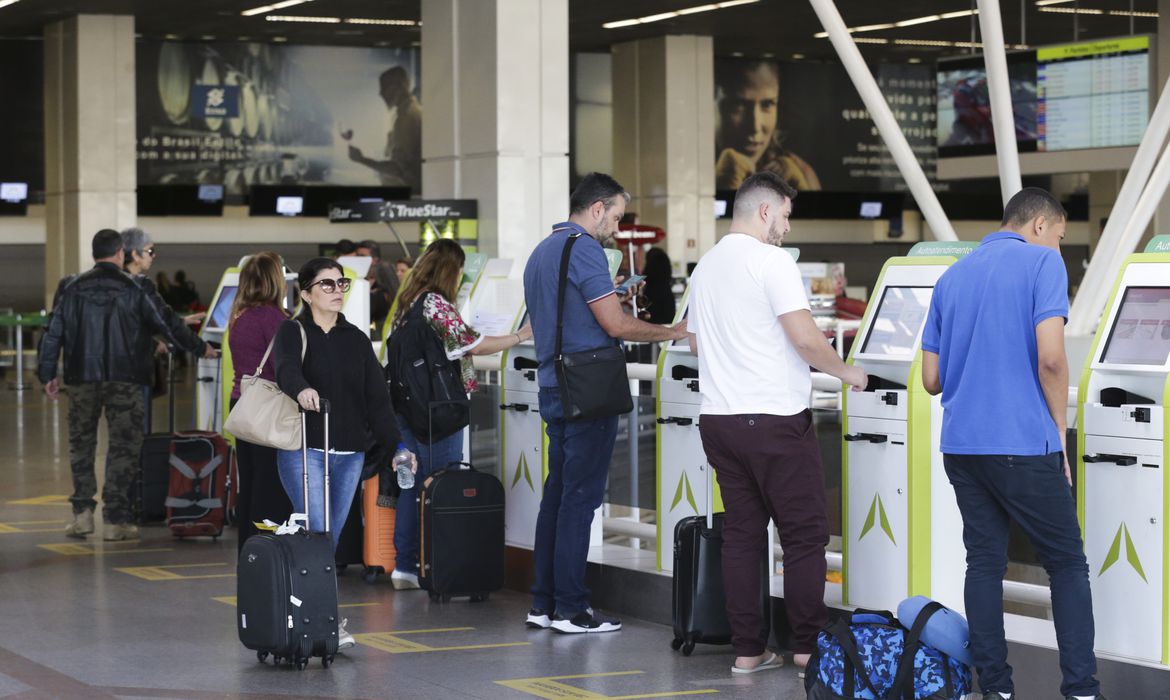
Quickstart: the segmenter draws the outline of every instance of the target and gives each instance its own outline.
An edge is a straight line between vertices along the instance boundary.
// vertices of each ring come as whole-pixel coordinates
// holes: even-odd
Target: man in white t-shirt
[[[689,318],[691,349],[698,354],[701,397],[700,432],[707,457],[716,473],[726,511],[723,529],[722,566],[735,658],[734,673],[750,673],[781,665],[778,657],[765,648],[768,627],[759,608],[759,560],[767,545],[768,519],[775,521],[784,551],[784,599],[794,636],[795,664],[803,667],[816,646],[817,633],[828,620],[824,597],[826,565],[824,551],[829,539],[822,466],[809,405],[811,389],[810,365],[861,390],[868,380],[864,369],[844,364],[816,326],[794,258],[779,248],[788,230],[795,190],[776,174],[764,172],[747,178],[736,193],[730,232],[701,259],[692,277]]]

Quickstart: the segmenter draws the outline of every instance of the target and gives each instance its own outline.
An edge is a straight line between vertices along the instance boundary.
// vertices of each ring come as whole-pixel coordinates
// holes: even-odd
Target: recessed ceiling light
[[[765,52],[760,55],[764,58],[772,58],[774,57],[774,53],[770,52]]]
[[[801,53],[796,53],[792,54],[792,59],[797,60],[801,60],[805,58],[805,55]]]
[[[285,37],[282,36],[272,37],[271,41],[277,43],[284,43],[288,41],[289,40]]]
[[[214,35],[203,35],[199,38],[204,41],[212,41],[218,38]]]
[[[1067,14],[1090,15],[1104,15],[1106,11],[1099,9],[1083,8],[1051,7],[1041,7],[1038,12],[1045,13]]]
[[[170,33],[164,36],[165,39],[170,40],[177,40],[181,39],[181,36],[176,34]]]
[[[918,64],[922,62],[922,59],[916,57],[908,58],[908,62],[912,64]]]
[[[251,37],[247,36],[238,36],[236,40],[244,42],[251,41]]]
[[[299,5],[313,1],[311,0],[281,0],[283,1],[257,7],[242,11],[240,15],[247,16],[253,16],[263,14],[277,10]]]
[[[666,12],[635,18],[611,21],[603,24],[602,28],[613,29],[651,23],[697,13],[755,3],[760,0],[724,0],[723,2],[719,2],[682,8],[678,10]]]
[[[1037,7],[1041,7],[1048,6],[1072,2],[1075,0],[1037,0],[1036,5]]]
[[[978,15],[978,9],[971,9],[924,16],[891,22],[857,26],[846,28],[849,33],[859,33],[877,31],[919,25],[938,21]],[[814,38],[828,38],[828,32],[819,32],[814,34]]]
[[[365,25],[396,26],[413,27],[419,23],[413,20],[397,19],[354,18],[347,18],[343,21],[348,24]]]
[[[310,23],[333,24],[338,24],[342,22],[340,17],[300,16],[266,15],[265,21],[277,22]]]
[[[731,55],[733,57],[742,57],[744,56],[743,52],[735,51],[737,52],[732,52]]]

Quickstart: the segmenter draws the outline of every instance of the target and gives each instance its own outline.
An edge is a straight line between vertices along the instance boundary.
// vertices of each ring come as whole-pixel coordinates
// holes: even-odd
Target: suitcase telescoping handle
[[[710,530],[713,528],[713,490],[714,470],[712,465],[709,462],[705,464],[707,472],[706,485],[706,513],[707,529]]]
[[[327,399],[321,398],[319,412],[323,415],[324,435],[323,463],[324,467],[324,529],[325,533],[330,533],[330,505],[329,430],[330,403]],[[307,412],[302,408],[300,412],[302,424],[302,451],[303,461],[302,478],[304,511],[307,519],[309,515],[309,494],[307,428]]]

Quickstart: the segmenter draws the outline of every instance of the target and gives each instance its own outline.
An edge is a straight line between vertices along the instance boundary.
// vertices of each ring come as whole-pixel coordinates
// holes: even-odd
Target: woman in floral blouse
[[[410,309],[417,304],[422,304],[425,319],[438,336],[450,360],[460,360],[465,391],[470,394],[478,388],[470,356],[494,354],[531,338],[531,327],[526,326],[516,333],[504,336],[483,336],[466,323],[453,303],[463,275],[465,255],[461,247],[452,240],[440,239],[430,245],[415,264],[398,297],[399,304],[392,322],[392,334],[404,323]],[[419,534],[418,533],[417,487],[401,491],[395,526],[396,567],[390,579],[396,589],[417,588]],[[419,458],[415,485],[424,481],[430,472],[441,469],[454,462],[463,462],[463,431],[429,444],[421,443],[410,430],[404,418],[400,414],[397,418],[405,446]]]

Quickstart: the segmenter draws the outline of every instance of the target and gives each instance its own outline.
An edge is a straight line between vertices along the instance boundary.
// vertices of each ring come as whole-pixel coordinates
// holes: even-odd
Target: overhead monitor
[[[1100,358],[1103,364],[1164,366],[1170,356],[1170,287],[1126,287]]]
[[[214,306],[208,316],[204,329],[222,332],[227,330],[231,308],[238,291],[238,285],[224,285],[217,297]]]
[[[28,184],[25,182],[5,182],[0,184],[0,200],[10,203],[21,203],[26,201],[28,197]]]
[[[201,201],[206,202],[221,202],[224,198],[224,186],[221,184],[204,184],[198,186],[197,198]]]
[[[716,199],[714,202],[714,213],[716,218],[723,218],[727,216],[729,207],[728,206],[728,201],[724,199]]]
[[[860,217],[864,219],[875,219],[881,217],[883,208],[881,201],[863,201],[860,206],[859,213]]]
[[[933,291],[933,286],[889,286],[884,289],[861,349],[862,354],[890,356],[900,358],[912,357],[928,312]]]
[[[277,214],[284,216],[298,216],[303,212],[304,204],[304,198],[300,196],[277,196],[275,210]]]

